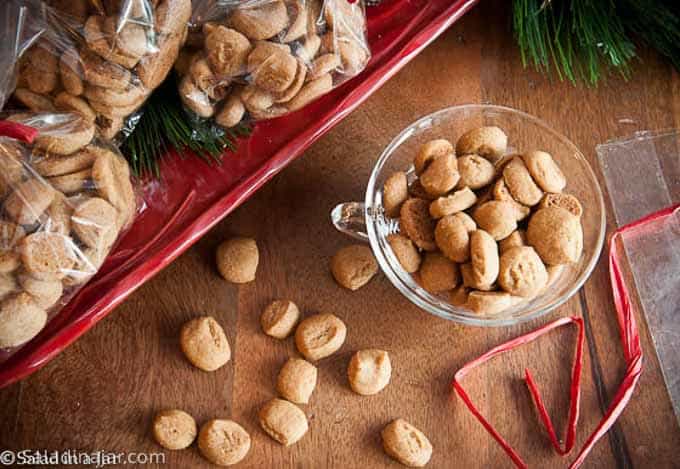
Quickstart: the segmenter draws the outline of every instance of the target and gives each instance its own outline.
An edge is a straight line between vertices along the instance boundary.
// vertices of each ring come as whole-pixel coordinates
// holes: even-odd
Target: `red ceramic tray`
[[[424,48],[473,6],[477,0],[384,0],[380,5],[367,9],[369,39],[373,56],[366,70],[334,91],[294,114],[257,124],[250,138],[241,142],[238,154],[227,154],[221,166],[209,166],[197,158],[183,159],[177,155],[168,155],[162,165],[163,180],[146,183],[144,193],[147,206],[99,272],[47,326],[38,336],[0,365],[0,388],[25,377],[40,368],[109,313],[138,287],[181,254],[218,222],[243,202],[260,187],[358,106]]]

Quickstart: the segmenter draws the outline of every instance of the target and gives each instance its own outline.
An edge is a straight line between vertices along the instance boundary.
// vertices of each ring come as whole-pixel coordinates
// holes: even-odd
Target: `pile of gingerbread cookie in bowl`
[[[413,156],[413,172],[395,171],[384,181],[382,201],[386,218],[399,220],[399,233],[387,235],[387,242],[400,267],[414,278],[415,282],[428,292],[438,296],[451,305],[471,311],[480,317],[498,315],[522,303],[529,302],[546,292],[569,268],[581,259],[584,246],[582,219],[584,210],[578,198],[566,192],[568,178],[549,152],[527,148],[517,153],[508,152],[508,137],[500,127],[486,126],[469,130],[460,136],[455,145],[443,138],[426,141]]]

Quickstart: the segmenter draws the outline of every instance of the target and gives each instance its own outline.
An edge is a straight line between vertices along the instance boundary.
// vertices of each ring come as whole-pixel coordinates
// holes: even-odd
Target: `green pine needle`
[[[209,163],[219,163],[225,151],[236,151],[238,139],[249,135],[252,129],[244,123],[230,129],[223,129],[207,120],[191,116],[183,109],[176,85],[175,76],[170,76],[161,86],[154,91],[145,104],[136,124],[121,146],[122,151],[129,161],[135,175],[160,177],[160,160],[172,147],[180,156],[189,151]]]
[[[604,70],[609,69],[616,71],[627,79],[631,72],[631,61],[637,56],[633,35],[640,38],[664,55],[680,70],[680,11],[671,5],[678,0],[513,0],[513,30],[520,49],[522,63],[526,67],[530,62],[539,71],[549,73],[552,69],[560,80],[567,79],[574,83],[582,81],[594,86],[601,78]]]

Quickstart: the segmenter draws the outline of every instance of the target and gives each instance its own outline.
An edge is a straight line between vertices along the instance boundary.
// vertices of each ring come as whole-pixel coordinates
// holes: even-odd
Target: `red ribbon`
[[[642,370],[643,354],[638,330],[630,300],[630,296],[620,269],[620,256],[615,241],[629,230],[654,229],[654,223],[662,221],[680,209],[680,204],[652,214],[637,221],[622,227],[615,232],[609,241],[609,267],[614,300],[626,365],[626,371],[618,389],[604,416],[590,435],[569,467],[573,469],[580,467],[596,443],[611,427],[623,411],[630,400],[639,380]],[[547,411],[542,401],[536,384],[529,370],[525,370],[525,379],[540,418],[545,426],[552,445],[560,455],[565,455],[574,447],[578,417],[580,396],[580,379],[583,357],[584,327],[582,318],[574,317],[565,317],[552,322],[532,332],[509,341],[496,347],[464,366],[455,374],[452,385],[455,390],[471,412],[505,451],[518,468],[527,468],[526,464],[519,455],[478,410],[459,382],[469,371],[494,357],[529,342],[550,331],[566,324],[573,323],[579,328],[579,332],[570,388],[570,408],[565,447],[561,449],[553,426]]]
[[[0,120],[0,136],[8,137],[28,143],[32,143],[38,134],[38,130],[32,127],[16,122],[4,120]]]
[[[546,333],[565,325],[572,323],[576,325],[578,329],[577,349],[572,374],[570,409],[567,427],[567,436],[565,448],[561,449],[553,425],[541,398],[536,384],[529,370],[525,368],[525,379],[540,417],[545,426],[553,446],[559,454],[566,454],[574,447],[576,430],[579,414],[580,392],[580,383],[584,337],[584,327],[582,318],[571,316],[555,320],[538,329],[497,346],[461,368],[454,376],[453,387],[471,412],[499,444],[518,467],[523,468],[528,467],[519,455],[491,424],[485,419],[476,407],[462,386],[461,381],[463,377],[473,369],[494,357],[508,352],[517,347],[535,340]]]

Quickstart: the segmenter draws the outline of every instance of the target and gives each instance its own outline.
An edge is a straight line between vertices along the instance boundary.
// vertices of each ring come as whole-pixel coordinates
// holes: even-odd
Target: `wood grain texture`
[[[329,275],[328,260],[337,249],[351,242],[331,228],[327,214],[338,202],[361,199],[374,160],[395,134],[416,118],[448,105],[476,102],[505,104],[539,116],[572,139],[595,166],[595,144],[639,130],[680,126],[680,78],[669,66],[651,53],[643,53],[644,63],[628,84],[613,77],[595,90],[550,80],[522,67],[507,28],[507,2],[482,2],[344,121],[164,271],[133,294],[122,306],[38,373],[0,392],[0,449],[69,449],[150,452],[163,450],[152,441],[149,428],[153,414],[162,408],[183,408],[201,423],[213,417],[235,418],[252,436],[252,450],[238,467],[352,468],[401,467],[382,453],[379,430],[393,418],[403,417],[426,433],[435,447],[430,467],[511,467],[506,456],[450,390],[451,377],[460,366],[492,347],[560,316],[575,314],[586,317],[588,336],[577,447],[595,426],[622,376],[623,366],[606,265],[602,260],[582,291],[547,318],[505,329],[466,328],[428,315],[406,301],[381,274],[356,293],[340,289]],[[530,366],[559,432],[566,422],[571,364],[576,336],[574,330],[566,327],[474,372],[464,382],[481,409],[533,467],[564,467],[567,461],[554,454],[534,413],[522,376],[524,367]],[[310,422],[310,432],[292,448],[283,448],[260,431],[256,410],[273,395],[277,372],[288,357],[297,355],[292,340],[276,341],[259,331],[259,314],[270,301],[279,298],[294,300],[305,315],[330,311],[345,320],[349,336],[339,352],[319,363],[319,382],[309,405],[303,407]],[[644,323],[640,326],[647,358],[639,389],[613,432],[597,444],[586,467],[676,467],[680,435]],[[211,374],[194,369],[179,352],[178,333],[183,321],[200,314],[212,314],[225,327],[233,352],[231,363]],[[256,281],[242,286],[228,285],[216,273],[213,256],[219,242],[231,235],[253,236],[258,242],[261,260]],[[391,384],[376,396],[362,397],[350,392],[345,371],[353,351],[370,347],[388,349],[394,369]],[[165,453],[167,467],[209,467],[195,449]]]

